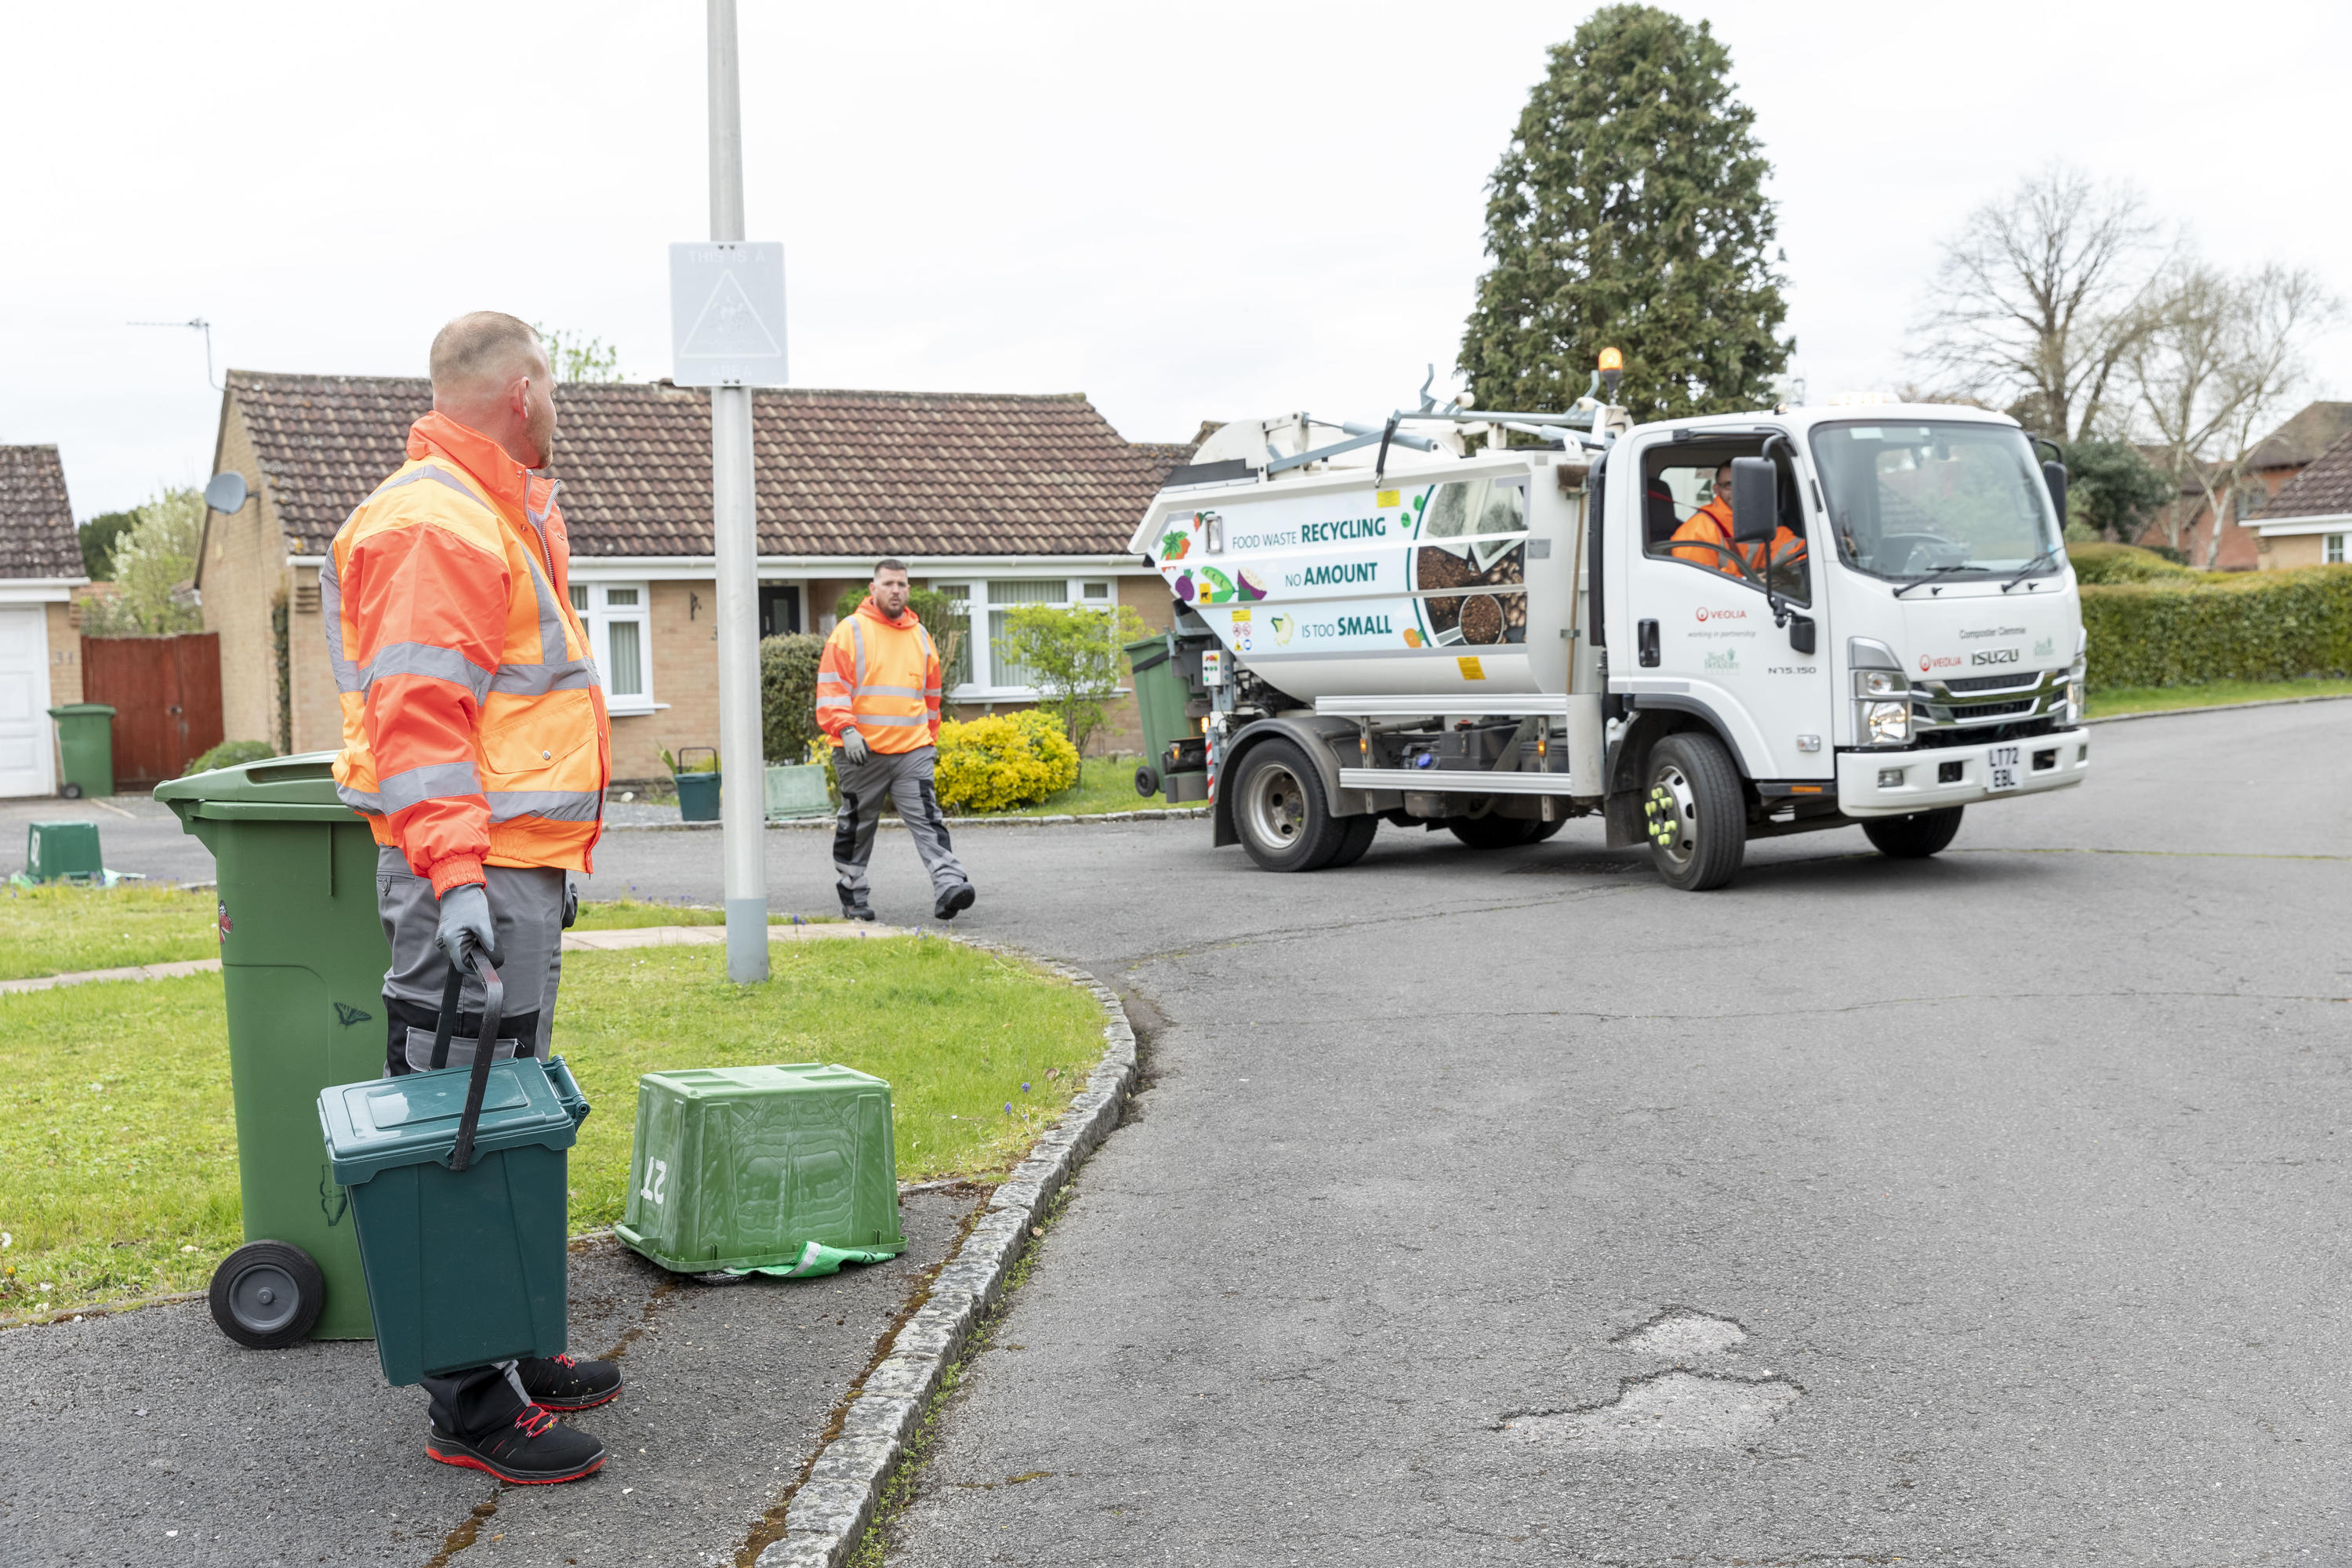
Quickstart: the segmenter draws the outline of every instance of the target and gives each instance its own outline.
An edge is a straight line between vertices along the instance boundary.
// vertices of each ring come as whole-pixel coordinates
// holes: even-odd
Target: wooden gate
[[[116,707],[112,726],[114,775],[119,789],[142,789],[180,775],[191,762],[224,740],[218,635],[212,632],[161,637],[81,638],[85,700]]]

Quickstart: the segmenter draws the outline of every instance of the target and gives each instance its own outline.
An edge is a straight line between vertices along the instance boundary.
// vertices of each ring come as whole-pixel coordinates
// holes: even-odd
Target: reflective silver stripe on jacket
[[[853,639],[856,685],[861,688],[865,685],[866,658],[861,622],[854,616],[849,623]]]
[[[880,727],[908,727],[928,726],[929,721],[929,716],[888,717],[866,714],[857,716],[856,724],[861,730],[868,726]]]
[[[478,703],[492,683],[493,672],[476,664],[458,650],[436,645],[406,641],[383,647],[360,675],[359,689],[364,693],[376,680],[398,675],[413,675],[445,680],[466,688]]]
[[[492,823],[504,823],[526,816],[556,821],[595,821],[598,817],[602,796],[597,791],[502,791],[488,793]]]
[[[373,793],[362,791],[338,784],[335,787],[337,795],[347,806],[364,815],[380,816],[385,815],[380,795]]]
[[[580,658],[551,664],[503,664],[489,682],[488,690],[503,694],[534,696],[557,690],[589,687],[598,683],[599,678],[593,659]]]
[[[856,688],[856,696],[870,696],[920,697],[925,694],[923,690],[914,687],[881,684],[865,684]]]
[[[420,765],[379,780],[381,811],[392,816],[425,801],[481,795],[483,789],[472,761]]]
[[[339,692],[361,692],[363,687],[356,664],[346,657],[340,610],[340,580],[331,549],[320,571],[320,586],[325,639]]]

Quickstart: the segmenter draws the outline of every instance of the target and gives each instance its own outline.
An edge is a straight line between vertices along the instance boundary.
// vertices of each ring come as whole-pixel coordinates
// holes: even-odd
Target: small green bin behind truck
[[[390,955],[378,916],[375,884],[377,850],[368,824],[334,795],[329,752],[260,761],[163,783],[153,793],[214,855],[246,1245],[224,1261],[214,1281],[213,1314],[233,1339],[261,1349],[303,1338],[368,1339],[374,1333],[347,1197],[320,1143],[317,1100],[323,1088],[381,1076],[387,1045],[381,991]]]
[[[1137,793],[1146,796],[1164,793],[1171,804],[1207,799],[1206,765],[1201,727],[1190,710],[1196,703],[1205,714],[1205,688],[1201,684],[1199,658],[1202,647],[1213,646],[1213,639],[1171,630],[1126,644],[1145,742],[1146,761],[1136,772]]]

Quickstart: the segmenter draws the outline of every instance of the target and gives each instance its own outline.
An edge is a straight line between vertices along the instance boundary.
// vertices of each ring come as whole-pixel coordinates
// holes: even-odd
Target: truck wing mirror
[[[1732,459],[1732,542],[1736,545],[1769,542],[1778,531],[1777,474],[1773,461],[1761,458],[1738,458]]]
[[[2068,520],[2067,506],[2068,473],[2063,463],[2055,460],[2044,460],[2042,465],[2044,479],[2055,509],[2059,523],[2063,531]]]

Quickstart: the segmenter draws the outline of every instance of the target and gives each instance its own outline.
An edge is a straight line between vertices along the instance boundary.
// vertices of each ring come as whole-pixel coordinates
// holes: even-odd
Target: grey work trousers
[[[840,793],[834,852],[838,893],[844,904],[865,901],[868,888],[866,869],[885,799],[894,802],[930,879],[936,896],[970,881],[954,852],[934,788],[935,747],[927,745],[911,752],[889,754],[870,751],[866,763],[851,763],[845,752],[836,752],[835,759]]]
[[[504,994],[497,1058],[544,1054],[561,968],[561,942],[567,873],[560,868],[485,868],[486,892],[501,961],[497,967]],[[413,874],[399,848],[380,847],[377,873],[379,910],[393,958],[383,985],[388,1022],[386,1077],[425,1069],[448,973],[447,960],[435,942],[440,905],[429,881]],[[476,1438],[509,1424],[529,1401],[510,1361],[424,1378],[434,1426],[452,1436]],[[467,975],[446,1065],[469,1067],[477,1051],[485,996],[478,976]]]

